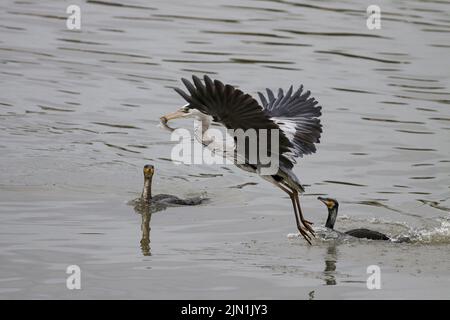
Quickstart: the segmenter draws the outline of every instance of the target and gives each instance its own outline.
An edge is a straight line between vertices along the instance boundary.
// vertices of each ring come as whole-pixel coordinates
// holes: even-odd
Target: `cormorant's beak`
[[[319,196],[317,199],[324,203],[329,209],[331,206],[330,202],[324,198]]]
[[[161,126],[167,129],[172,132],[176,129],[170,127],[167,123],[171,120],[188,116],[189,114],[185,112],[181,109],[176,111],[165,115],[160,118],[160,122]]]
[[[146,177],[152,177],[154,173],[154,169],[153,167],[149,167],[145,166],[143,170],[145,178]]]

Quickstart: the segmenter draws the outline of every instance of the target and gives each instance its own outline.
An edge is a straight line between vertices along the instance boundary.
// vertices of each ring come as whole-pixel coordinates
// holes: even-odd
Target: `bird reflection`
[[[203,203],[208,198],[201,197],[197,197],[182,199],[172,195],[164,194],[158,194],[154,196],[152,194],[152,180],[154,173],[154,166],[150,165],[145,165],[143,170],[144,178],[144,184],[141,196],[138,198],[129,202],[128,204],[133,206],[135,212],[141,216],[141,230],[142,234],[140,242],[140,246],[143,256],[151,256],[150,233],[151,228],[150,225],[152,213],[164,210],[169,206],[196,205]]]
[[[325,269],[323,273],[324,274],[325,284],[328,285],[336,285],[336,280],[335,276],[336,272],[337,252],[336,241],[332,241],[328,243],[328,245],[327,250],[325,256]]]
[[[145,212],[141,212],[141,226],[142,236],[140,242],[140,247],[143,255],[146,256],[151,256],[150,237],[150,229],[151,231],[150,225],[152,212],[151,214],[150,210],[146,210]]]
[[[139,214],[141,217],[141,235],[140,246],[143,256],[151,256],[150,235],[151,228],[150,226],[152,214],[153,214],[159,211],[165,210],[169,205],[160,203],[153,203],[146,201],[142,197],[133,201],[134,209],[135,213]]]

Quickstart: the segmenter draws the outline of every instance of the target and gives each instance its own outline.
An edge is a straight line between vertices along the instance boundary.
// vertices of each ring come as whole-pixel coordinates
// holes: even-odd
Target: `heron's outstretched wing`
[[[189,108],[194,108],[204,113],[213,117],[215,121],[221,123],[230,129],[279,129],[275,122],[269,119],[257,101],[248,94],[246,94],[230,85],[225,85],[221,82],[217,80],[211,80],[208,76],[204,75],[204,84],[199,78],[194,75],[192,84],[189,80],[183,78],[182,81],[188,90],[189,94],[178,88],[174,90],[181,95],[189,104]]]
[[[293,166],[290,159],[286,158],[281,154],[290,152],[293,146],[276,122],[271,119],[255,99],[248,94],[246,94],[230,85],[225,85],[221,82],[217,80],[211,80],[206,74],[204,77],[204,84],[198,77],[193,76],[193,83],[183,77],[182,81],[188,90],[189,94],[178,88],[174,89],[189,103],[188,107],[197,109],[203,113],[213,117],[214,121],[219,122],[229,129],[241,129],[245,131],[249,129],[279,129],[279,150],[270,150],[280,155],[280,161],[289,167]]]
[[[293,157],[301,157],[306,154],[310,154],[316,151],[315,143],[319,143],[322,130],[322,126],[319,118],[321,115],[321,107],[316,105],[319,103],[312,97],[310,97],[310,91],[303,92],[303,85],[294,93],[292,85],[284,95],[283,89],[279,89],[277,98],[270,89],[266,89],[267,93],[267,99],[262,93],[258,92],[261,101],[264,108],[264,113],[282,129],[293,146],[291,153]]]

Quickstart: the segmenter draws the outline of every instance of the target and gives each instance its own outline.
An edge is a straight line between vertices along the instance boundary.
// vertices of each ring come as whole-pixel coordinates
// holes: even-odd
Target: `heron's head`
[[[154,166],[149,164],[145,165],[143,169],[143,173],[145,178],[152,178],[152,177],[154,173]]]
[[[176,111],[165,115],[160,118],[160,120],[163,126],[172,131],[175,130],[167,125],[168,121],[181,118],[193,118],[202,121],[202,122],[209,118],[209,116],[203,113],[197,109],[192,107],[188,104]]]
[[[207,116],[195,108],[190,107],[189,103],[176,111],[165,115],[160,118],[162,122],[166,123],[171,120],[181,118],[200,118],[203,116]]]
[[[318,197],[318,201],[319,200],[325,204],[329,210],[332,210],[338,208],[338,204],[339,205],[337,200],[330,198],[328,198]]]

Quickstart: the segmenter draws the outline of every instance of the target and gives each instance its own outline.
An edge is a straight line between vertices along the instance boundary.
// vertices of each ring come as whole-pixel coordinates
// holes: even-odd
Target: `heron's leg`
[[[296,201],[296,203],[300,217],[300,219],[302,223],[309,232],[314,236],[315,236],[315,233],[311,226],[313,223],[305,219],[304,219],[300,205],[298,190],[293,190],[293,194]]]
[[[304,219],[300,205],[299,196],[298,191],[286,184],[282,182],[281,183],[283,186],[291,191],[295,200],[296,206],[297,207],[300,219],[300,220],[306,229],[315,237],[315,233],[311,226],[313,223],[305,219]]]
[[[310,245],[311,243],[311,238],[309,234],[308,233],[309,230],[306,229],[301,225],[298,212],[297,210],[296,199],[293,190],[290,190],[290,188],[286,186],[284,186],[277,182],[274,182],[275,185],[288,194],[291,200],[293,205],[296,222],[297,227],[300,233]]]

